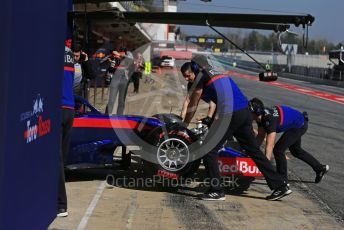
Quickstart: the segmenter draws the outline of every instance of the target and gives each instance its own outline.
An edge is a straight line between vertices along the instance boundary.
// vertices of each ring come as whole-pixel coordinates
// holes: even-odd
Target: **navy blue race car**
[[[199,167],[201,160],[199,159],[191,161],[191,154],[189,150],[190,144],[200,140],[206,132],[207,127],[202,125],[190,130],[184,124],[181,118],[174,114],[158,114],[151,117],[138,116],[134,115],[110,116],[102,113],[95,108],[85,99],[78,97],[76,99],[76,113],[74,121],[69,154],[66,164],[66,168],[73,169],[95,167],[101,167],[114,164],[114,152],[118,147],[122,147],[122,158],[121,162],[123,167],[129,167],[131,160],[131,155],[126,153],[126,146],[135,146],[138,150],[134,152],[143,162],[145,171],[150,175],[156,175],[172,179],[178,179],[182,177],[186,177],[195,172]],[[252,160],[245,154],[232,147],[224,147],[219,153],[219,165],[221,174],[224,175],[262,176],[262,175]]]

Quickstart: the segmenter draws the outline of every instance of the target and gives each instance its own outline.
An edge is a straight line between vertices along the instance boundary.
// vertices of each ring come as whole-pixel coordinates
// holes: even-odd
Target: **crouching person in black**
[[[273,106],[272,108],[265,108],[263,102],[257,98],[254,98],[249,101],[249,107],[258,125],[257,141],[260,146],[266,136],[266,144],[265,151],[266,157],[270,160],[273,152],[275,158],[277,171],[288,182],[287,169],[287,161],[285,156],[285,152],[288,148],[293,156],[303,161],[313,168],[312,169],[316,172],[315,183],[319,183],[322,179],[324,175],[329,170],[329,166],[321,164],[319,161],[301,147],[301,137],[307,132],[308,126],[308,116],[306,112],[303,113],[290,107],[282,105]],[[280,139],[275,143],[277,133],[283,133]]]

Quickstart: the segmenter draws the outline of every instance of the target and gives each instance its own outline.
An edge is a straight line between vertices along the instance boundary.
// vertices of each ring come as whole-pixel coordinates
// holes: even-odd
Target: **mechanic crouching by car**
[[[216,112],[216,103],[212,101],[204,95],[202,95],[201,98],[204,102],[208,104],[208,109],[206,117],[202,118],[201,121],[201,122],[209,127],[210,127],[214,119]],[[190,101],[190,97],[195,87],[191,82],[188,82],[187,87],[187,94],[184,100],[183,105],[180,116],[184,120],[187,112],[188,105]]]
[[[233,135],[248,153],[264,176],[268,185],[273,191],[270,196],[266,197],[267,200],[277,200],[291,193],[291,191],[284,180],[277,172],[258,146],[253,131],[251,114],[248,108],[248,101],[234,81],[228,76],[222,74],[211,68],[207,61],[206,57],[199,57],[191,62],[185,62],[181,68],[181,72],[186,81],[193,83],[194,89],[191,93],[184,121],[188,126],[196,111],[200,99],[202,95],[208,98],[216,104],[217,112],[216,117],[206,138],[205,143],[211,139],[216,141],[215,147],[203,157],[203,162],[205,166],[207,174],[211,182],[209,191],[204,194],[200,199],[207,200],[225,200],[225,196],[224,191],[220,183],[221,178],[220,175],[218,161],[218,152],[223,146],[228,138]],[[217,139],[217,133],[220,129],[225,134]]]
[[[322,164],[310,154],[301,147],[301,137],[307,132],[308,126],[308,114],[305,112],[303,113],[290,107],[282,105],[273,106],[272,108],[265,108],[263,103],[259,98],[254,98],[249,101],[249,107],[258,125],[257,141],[260,146],[266,136],[265,154],[270,161],[273,152],[276,163],[277,172],[288,182],[287,171],[287,161],[285,155],[286,148],[288,148],[293,156],[303,161],[313,168],[312,169],[316,172],[315,183],[319,183],[323,177],[329,170],[329,166]],[[275,145],[276,133],[283,133],[276,144]]]

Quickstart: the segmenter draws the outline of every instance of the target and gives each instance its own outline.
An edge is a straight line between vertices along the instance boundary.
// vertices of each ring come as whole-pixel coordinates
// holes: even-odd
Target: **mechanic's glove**
[[[202,124],[207,125],[209,127],[210,127],[213,121],[213,118],[212,118],[208,116],[202,119],[201,120]]]

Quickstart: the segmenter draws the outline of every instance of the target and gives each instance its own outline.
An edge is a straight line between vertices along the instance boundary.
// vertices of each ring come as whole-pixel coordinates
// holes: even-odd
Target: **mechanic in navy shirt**
[[[308,116],[306,112],[302,113],[290,107],[282,105],[273,106],[272,108],[265,108],[263,102],[257,98],[252,98],[249,103],[249,107],[258,125],[257,141],[260,146],[266,136],[265,154],[270,161],[273,152],[275,158],[277,171],[287,182],[287,161],[285,155],[286,148],[288,148],[293,156],[303,161],[313,168],[316,173],[315,183],[319,183],[325,174],[329,169],[329,165],[323,165],[310,154],[301,147],[301,138],[306,132],[308,128]],[[277,133],[283,133],[279,140],[275,143]]]
[[[239,88],[231,78],[216,71],[210,68],[205,57],[200,57],[191,62],[184,63],[181,69],[184,78],[189,82],[193,83],[193,89],[189,96],[188,104],[184,122],[188,125],[192,119],[196,111],[200,99],[202,95],[215,103],[217,110],[216,118],[207,136],[211,138],[215,136],[219,129],[225,130],[225,134],[218,139],[215,148],[203,157],[203,162],[205,166],[207,174],[210,180],[210,190],[203,195],[200,199],[207,200],[225,200],[225,195],[223,189],[220,184],[221,177],[220,176],[218,161],[218,152],[223,146],[229,137],[234,136],[248,153],[264,176],[268,185],[273,191],[271,195],[266,198],[269,200],[276,200],[290,194],[291,192],[283,178],[276,172],[271,164],[259,148],[256,141],[252,126],[252,117],[248,107],[248,102],[246,98]]]
[[[74,70],[74,62],[73,53],[69,47],[65,46],[64,65],[64,77],[63,81],[62,108],[61,135],[61,143],[60,166],[60,173],[58,189],[58,212],[57,216],[62,217],[68,216],[67,207],[67,198],[65,184],[64,163],[67,158],[67,156],[69,149],[70,136],[71,134],[74,117],[74,97],[73,92]]]
[[[202,100],[209,105],[206,117],[202,118],[201,121],[201,122],[209,127],[212,123],[214,119],[216,112],[216,103],[212,101],[211,100],[210,98],[203,94],[201,97]],[[188,105],[190,101],[190,96],[194,89],[193,84],[192,82],[188,82],[187,87],[187,95],[185,98],[181,112],[180,116],[184,121],[184,119],[186,115]]]

